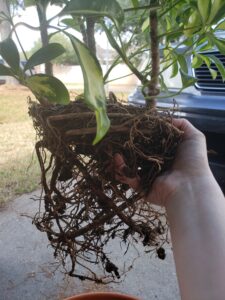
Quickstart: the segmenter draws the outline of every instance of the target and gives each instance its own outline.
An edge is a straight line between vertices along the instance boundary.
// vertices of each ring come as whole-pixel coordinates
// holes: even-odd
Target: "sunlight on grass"
[[[36,156],[34,152],[35,138],[35,133],[30,119],[27,113],[28,109],[27,101],[27,97],[32,95],[30,91],[16,86],[0,86],[0,102],[1,106],[0,115],[0,192],[0,202],[4,202],[15,197],[15,196],[35,190],[39,187],[40,177],[40,172]]]

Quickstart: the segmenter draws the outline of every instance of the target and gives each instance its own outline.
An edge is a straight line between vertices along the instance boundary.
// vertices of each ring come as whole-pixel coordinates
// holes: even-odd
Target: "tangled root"
[[[142,108],[113,104],[108,104],[108,115],[111,121],[111,127],[105,138],[95,146],[92,145],[96,130],[95,115],[80,102],[76,101],[67,106],[58,106],[44,107],[36,103],[31,103],[29,109],[39,140],[36,144],[36,148],[41,170],[41,182],[44,192],[40,202],[44,204],[44,211],[40,211],[34,218],[34,223],[40,231],[46,232],[50,243],[54,250],[55,257],[60,257],[64,264],[69,260],[70,266],[69,275],[83,279],[87,279],[102,283],[121,278],[121,268],[111,261],[107,246],[113,238],[123,242],[127,251],[129,246],[138,241],[142,244],[147,252],[155,250],[161,260],[165,258],[165,252],[163,246],[168,241],[168,227],[164,212],[158,210],[144,199],[143,195],[147,193],[155,179],[158,176],[170,166],[181,138],[181,133],[171,125],[171,116],[153,111],[147,112]],[[141,192],[134,191],[127,185],[116,180],[113,159],[116,153],[121,154],[125,161],[126,166],[123,170],[127,177],[134,178],[138,176],[141,180]],[[102,273],[99,277],[95,271],[95,265],[102,265]],[[46,152],[51,153],[48,160]],[[84,269],[77,273],[77,268]]]

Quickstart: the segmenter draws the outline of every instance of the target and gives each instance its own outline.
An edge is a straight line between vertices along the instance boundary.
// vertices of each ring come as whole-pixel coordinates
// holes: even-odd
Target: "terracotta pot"
[[[117,293],[103,292],[98,292],[96,293],[89,293],[77,295],[64,299],[65,300],[141,300],[137,298],[132,296]]]

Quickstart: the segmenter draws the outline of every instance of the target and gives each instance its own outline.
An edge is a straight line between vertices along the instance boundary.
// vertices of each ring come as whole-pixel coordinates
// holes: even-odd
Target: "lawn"
[[[21,194],[30,192],[39,187],[40,177],[39,169],[36,157],[34,152],[35,138],[35,133],[32,127],[32,123],[27,113],[28,110],[27,99],[31,94],[27,89],[14,86],[0,86],[0,101],[1,105],[0,116],[0,141],[1,139],[0,148],[0,202],[4,202],[10,199],[12,199]]]

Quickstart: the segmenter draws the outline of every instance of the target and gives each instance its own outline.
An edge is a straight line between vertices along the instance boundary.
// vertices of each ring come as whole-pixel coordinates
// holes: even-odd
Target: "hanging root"
[[[64,265],[70,261],[71,268],[68,274],[82,280],[87,279],[102,283],[121,278],[121,269],[110,258],[110,254],[107,247],[112,239],[116,239],[123,242],[126,252],[130,245],[139,241],[145,248],[146,253],[155,249],[161,259],[165,257],[163,246],[168,241],[168,227],[164,213],[158,210],[144,199],[143,195],[149,190],[156,177],[170,166],[181,138],[181,133],[171,125],[171,118],[168,114],[160,115],[154,111],[146,113],[144,109],[126,106],[116,103],[108,106],[108,114],[111,121],[111,127],[105,138],[95,146],[92,145],[96,130],[94,114],[78,101],[65,107],[60,106],[44,107],[35,103],[31,103],[29,112],[32,117],[39,140],[36,145],[36,150],[40,165],[42,178],[41,179],[44,195],[41,199],[44,205],[44,210],[38,213],[34,219],[35,224],[40,231],[46,232],[51,245],[54,249],[54,256],[62,259]],[[133,190],[127,185],[117,180],[114,162],[114,156],[118,153],[124,158],[125,164],[124,172],[127,177],[132,178],[139,177],[141,184],[141,193]],[[102,276],[97,276],[96,267],[99,263],[103,268]],[[50,156],[47,160],[46,152],[50,152]]]

